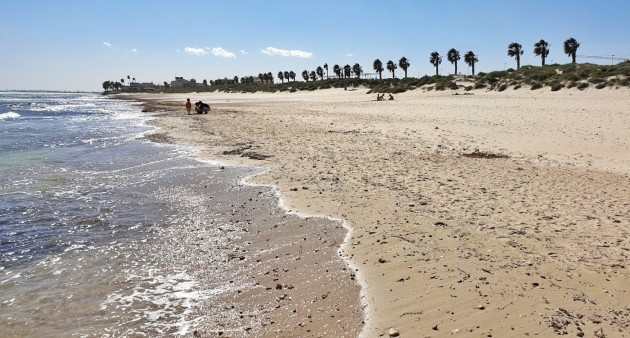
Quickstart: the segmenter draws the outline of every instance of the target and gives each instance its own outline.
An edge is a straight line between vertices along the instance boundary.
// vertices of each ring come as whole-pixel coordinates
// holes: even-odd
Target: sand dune
[[[357,268],[367,320],[362,335],[372,337],[400,334],[406,337],[438,337],[456,335],[476,337],[547,336],[566,333],[571,336],[630,337],[630,271],[628,267],[630,220],[630,106],[627,90],[567,90],[556,92],[523,90],[499,92],[474,91],[473,95],[455,95],[451,92],[423,92],[419,90],[397,95],[395,101],[377,101],[364,90],[331,89],[305,93],[245,94],[138,94],[132,97],[169,111],[154,122],[172,142],[197,146],[201,158],[270,168],[270,172],[250,179],[254,183],[278,186],[288,208],[309,215],[325,215],[346,220],[352,231],[339,254]],[[209,115],[185,115],[185,97],[210,103],[213,109]]]

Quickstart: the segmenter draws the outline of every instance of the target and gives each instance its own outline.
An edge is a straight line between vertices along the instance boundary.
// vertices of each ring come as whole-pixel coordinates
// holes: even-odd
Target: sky
[[[630,58],[630,0],[513,0],[443,1],[406,0],[389,1],[361,0],[204,0],[194,1],[132,0],[0,0],[0,90],[34,90],[101,91],[103,81],[126,81],[129,76],[139,82],[162,83],[180,77],[199,81],[248,76],[271,72],[276,78],[279,71],[295,71],[300,79],[303,70],[311,71],[327,63],[331,76],[333,66],[359,63],[365,73],[373,73],[373,60],[398,62],[404,56],[410,61],[408,76],[418,77],[436,73],[428,58],[436,50],[444,59],[439,68],[441,76],[454,72],[454,66],[446,60],[446,52],[453,47],[463,56],[457,67],[460,73],[467,74],[471,71],[462,59],[466,52],[473,51],[479,60],[475,67],[476,73],[516,68],[516,61],[507,55],[507,46],[513,42],[521,43],[524,51],[520,65],[540,65],[540,58],[533,54],[533,44],[543,38],[551,45],[547,63],[567,63],[572,60],[563,53],[563,42],[573,36],[580,44],[577,55]],[[613,59],[578,58],[578,63],[612,64]],[[400,78],[405,74],[398,68],[394,74]],[[382,77],[392,77],[386,69]]]

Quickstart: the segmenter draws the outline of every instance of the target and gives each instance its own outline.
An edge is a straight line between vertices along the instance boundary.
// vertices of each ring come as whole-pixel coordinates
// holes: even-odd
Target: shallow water
[[[294,245],[297,240],[265,243],[266,247],[252,245],[255,234],[282,226],[288,229],[308,228],[324,233],[329,229],[337,229],[319,237],[341,239],[345,233],[338,222],[316,218],[306,219],[288,215],[277,206],[277,197],[271,188],[242,186],[242,179],[258,172],[251,168],[235,168],[194,160],[190,149],[147,142],[142,136],[152,129],[143,123],[152,117],[139,113],[138,105],[91,94],[39,93],[0,93],[0,259],[0,336],[79,337],[149,337],[191,335],[197,328],[207,332],[228,332],[233,336],[246,336],[261,328],[260,313],[277,306],[262,299],[254,309],[249,299],[238,299],[243,290],[259,290],[261,286],[253,281],[255,269],[265,262],[263,256]],[[347,276],[344,264],[338,260],[331,263],[336,271],[330,278]],[[329,246],[327,260],[335,255],[336,246]],[[248,264],[253,254],[254,250],[259,264]],[[326,276],[318,271],[310,271],[312,278]],[[341,332],[357,332],[355,328]]]

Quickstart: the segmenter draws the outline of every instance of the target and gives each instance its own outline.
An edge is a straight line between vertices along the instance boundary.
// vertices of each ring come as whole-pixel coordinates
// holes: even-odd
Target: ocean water
[[[228,243],[234,235],[224,230],[235,226],[225,216],[239,200],[270,199],[273,194],[269,189],[257,189],[240,185],[239,180],[254,173],[252,169],[224,167],[191,159],[191,150],[150,143],[142,136],[152,129],[144,123],[152,116],[140,112],[137,104],[86,93],[25,93],[3,92],[0,96],[0,337],[135,337],[190,336],[195,328],[208,319],[199,313],[199,304],[235,285],[223,285],[220,268],[200,282],[198,266],[202,261],[223,261],[230,248],[215,246],[206,251],[203,257],[190,255],[188,241],[202,233],[213,243]],[[222,226],[220,232],[207,224]]]

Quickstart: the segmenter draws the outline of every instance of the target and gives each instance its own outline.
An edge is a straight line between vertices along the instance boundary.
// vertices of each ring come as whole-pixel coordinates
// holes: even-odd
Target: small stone
[[[388,331],[388,335],[391,337],[398,337],[399,335],[399,331],[394,328],[390,328]]]
[[[437,324],[433,326],[432,329],[436,331],[438,330],[438,325]]]
[[[281,290],[283,288],[282,284],[277,284],[276,286],[276,290]]]
[[[485,308],[486,307],[480,304],[475,307],[480,310],[484,310]]]

